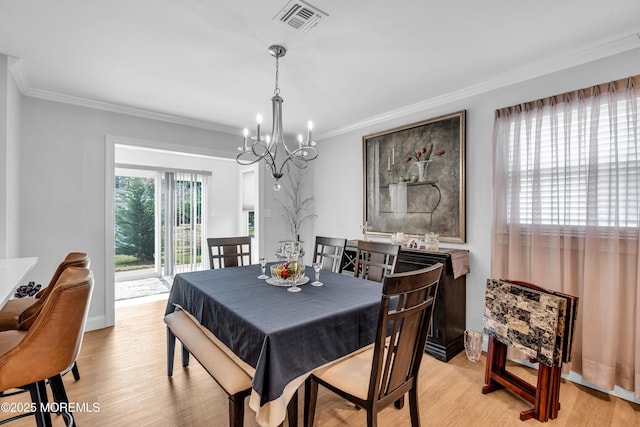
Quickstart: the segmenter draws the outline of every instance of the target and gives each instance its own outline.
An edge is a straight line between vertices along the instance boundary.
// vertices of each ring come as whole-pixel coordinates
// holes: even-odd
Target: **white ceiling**
[[[301,34],[273,19],[289,0],[100,0],[0,0],[0,52],[18,59],[12,69],[24,94],[154,117],[238,134],[243,127],[253,127],[256,113],[261,112],[270,129],[270,99],[274,88],[275,60],[266,52],[269,44],[283,44],[289,51],[280,62],[280,80],[285,132],[302,131],[308,119],[314,119],[316,134],[321,138],[399,114],[414,111],[436,103],[441,97],[477,93],[640,46],[640,0],[454,0],[450,1],[408,0],[308,0],[311,4],[330,15],[307,34]]]

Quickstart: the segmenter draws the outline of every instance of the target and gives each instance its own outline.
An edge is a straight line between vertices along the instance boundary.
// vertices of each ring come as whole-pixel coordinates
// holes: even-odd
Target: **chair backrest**
[[[247,265],[251,265],[251,239],[248,235],[242,237],[208,238],[207,241],[209,253],[210,267],[212,269]]]
[[[358,242],[356,256],[356,263],[354,271],[354,276],[374,281],[382,282],[386,275],[395,272],[400,246],[381,242],[364,241],[360,240]]]
[[[313,260],[314,263],[322,263],[322,269],[330,270],[339,273],[342,271],[342,260],[347,239],[316,236]]]
[[[87,253],[79,252],[70,252],[58,266],[51,279],[49,285],[36,294],[37,301],[22,312],[20,316],[20,322],[24,322],[27,319],[34,318],[41,309],[45,301],[53,290],[61,275],[67,268],[71,267],[90,268],[90,259]]]
[[[381,402],[379,407],[396,400],[413,387],[415,387],[433,313],[439,280],[443,266],[440,262],[430,267],[424,269],[401,273],[387,275],[383,283],[383,293],[378,322],[369,390],[368,400]]]
[[[63,271],[38,315],[28,331],[5,331],[0,334],[24,334],[23,340],[0,356],[0,390],[26,385],[49,378],[69,368],[76,359],[80,349],[93,286],[93,274],[88,268],[70,267]]]

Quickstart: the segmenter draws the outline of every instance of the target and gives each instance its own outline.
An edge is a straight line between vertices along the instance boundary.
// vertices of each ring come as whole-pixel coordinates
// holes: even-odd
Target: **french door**
[[[127,165],[116,165],[116,218],[115,223],[116,245],[116,272],[126,279],[160,276],[172,276],[178,273],[203,269],[207,263],[205,238],[203,232],[206,228],[205,219],[208,172],[161,169]],[[130,266],[123,266],[123,260],[134,259]],[[118,270],[127,269],[126,274]]]

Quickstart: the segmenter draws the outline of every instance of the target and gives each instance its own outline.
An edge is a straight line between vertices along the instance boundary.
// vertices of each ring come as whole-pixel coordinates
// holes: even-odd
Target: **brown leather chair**
[[[85,253],[77,252],[70,252],[58,266],[50,281],[49,285],[36,294],[35,298],[19,298],[8,300],[0,311],[0,331],[15,329],[19,329],[20,323],[33,315],[37,313],[58,280],[62,272],[69,267],[78,267],[89,268],[90,262],[89,256]]]
[[[243,237],[208,238],[207,242],[209,253],[210,269],[249,265],[252,263],[251,256],[251,239],[248,235]]]
[[[395,273],[396,266],[400,248],[400,246],[388,243],[358,240],[354,276],[374,281],[381,282],[387,274]]]
[[[54,273],[48,286],[37,293],[35,298],[22,298],[9,300],[0,311],[0,331],[15,329],[27,329],[33,323],[46,300],[54,288],[64,270],[70,267],[90,268],[90,259],[87,253],[80,252],[70,252],[59,265]],[[79,371],[75,361],[71,370],[76,381],[80,379]]]
[[[25,330],[11,330],[0,332],[0,391],[15,388],[26,388],[30,390],[32,400],[36,408],[35,412],[25,415],[35,415],[38,426],[51,425],[50,414],[41,411],[41,405],[47,403],[45,381],[49,378],[55,400],[59,402],[68,402],[60,374],[71,366],[79,353],[93,285],[93,275],[88,268],[71,267],[64,270],[50,292],[33,323]],[[73,417],[71,413],[63,413],[68,425],[74,425]]]
[[[420,423],[418,404],[417,384],[421,360],[424,353],[425,345],[434,307],[438,284],[443,265],[439,263],[429,268],[409,272],[387,275],[383,283],[382,297],[375,342],[373,348],[357,352],[333,364],[317,369],[305,382],[305,426],[309,427],[313,425],[319,383],[325,387],[367,411],[367,426],[377,426],[377,412],[394,402],[400,402],[408,392],[412,427],[419,427]]]
[[[341,273],[342,271],[342,260],[347,240],[343,238],[335,238],[319,236],[316,236],[313,259],[313,263],[322,263],[322,269],[326,269],[334,272]]]

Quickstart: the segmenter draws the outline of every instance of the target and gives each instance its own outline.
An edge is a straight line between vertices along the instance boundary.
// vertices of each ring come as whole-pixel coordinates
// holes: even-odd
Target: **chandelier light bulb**
[[[243,146],[241,150],[241,151],[246,152],[248,151],[247,139],[248,137],[249,131],[246,127],[243,131]]]

